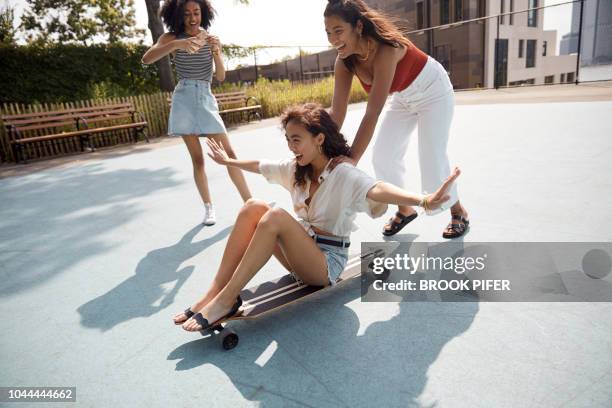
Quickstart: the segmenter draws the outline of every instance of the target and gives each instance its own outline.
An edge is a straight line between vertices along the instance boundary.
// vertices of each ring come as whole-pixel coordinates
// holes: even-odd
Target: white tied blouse
[[[366,197],[367,192],[379,182],[364,172],[347,163],[342,163],[336,166],[331,172],[328,167],[329,161],[319,178],[319,186],[311,198],[310,205],[306,204],[310,189],[310,181],[307,177],[305,188],[295,186],[295,172],[296,162],[294,158],[280,161],[260,160],[259,171],[270,183],[279,184],[289,191],[291,195],[295,212],[300,222],[312,236],[311,226],[336,236],[347,237],[358,228],[354,221],[358,212],[365,212],[374,219],[385,213],[388,205],[371,200]]]

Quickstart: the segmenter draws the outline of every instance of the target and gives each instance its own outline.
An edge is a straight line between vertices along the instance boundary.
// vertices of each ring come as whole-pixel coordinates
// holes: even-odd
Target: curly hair
[[[300,124],[310,133],[315,136],[322,132],[325,136],[322,148],[323,152],[329,159],[343,155],[348,156],[350,152],[350,148],[344,136],[341,134],[337,125],[323,106],[317,103],[307,103],[307,104],[291,106],[284,111],[281,117],[282,128],[285,130],[290,121]],[[312,179],[313,173],[313,169],[311,164],[304,166],[296,165],[295,178],[295,185],[302,187],[306,185],[306,176]]]
[[[196,3],[200,6],[201,14],[201,22],[200,26],[206,30],[210,27],[216,13],[209,0],[165,0],[160,10],[160,17],[170,33],[177,35],[181,34],[185,32],[184,19],[184,10],[186,3],[192,1]]]
[[[368,36],[381,43],[397,48],[404,46],[410,49],[414,46],[411,41],[407,38],[403,32],[405,28],[400,21],[371,8],[362,0],[329,0],[324,12],[324,17],[335,16],[350,24],[354,28],[360,20],[363,25],[362,35]],[[352,55],[342,60],[346,67],[352,72],[354,72],[355,66],[355,56]]]

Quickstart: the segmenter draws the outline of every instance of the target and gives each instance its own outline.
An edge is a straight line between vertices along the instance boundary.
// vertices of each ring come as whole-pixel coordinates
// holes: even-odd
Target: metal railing
[[[445,24],[408,31],[407,35],[418,47],[441,62],[449,73],[455,89],[494,88],[517,86],[588,82],[593,79],[582,78],[584,38],[585,5],[596,8],[598,0],[573,0],[550,5],[526,8],[516,11],[511,10],[485,16],[472,16]],[[295,46],[283,45],[268,45],[248,48],[253,51],[248,65],[228,70],[227,81],[251,83],[261,77],[273,80],[286,80],[301,82],[332,75],[336,54],[334,49],[324,45]],[[577,48],[572,52],[560,54],[563,33],[573,45],[577,37]],[[565,27],[547,27],[545,21],[549,15],[566,21],[573,21]],[[588,21],[589,29],[597,29],[597,21]],[[609,75],[603,74],[603,80],[612,80],[612,68]],[[291,55],[284,58],[277,58],[280,53]],[[604,60],[609,59],[612,65],[612,56],[605,56]],[[531,18],[532,27],[526,27]],[[525,48],[516,54],[518,47]],[[580,26],[573,27],[576,20]],[[539,51],[544,47],[543,54]]]

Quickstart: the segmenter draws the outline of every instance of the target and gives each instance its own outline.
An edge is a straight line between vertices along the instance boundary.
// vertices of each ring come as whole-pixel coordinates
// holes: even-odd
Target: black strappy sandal
[[[180,322],[176,322],[175,320],[175,325],[181,325],[190,318],[196,314],[188,307],[184,312],[183,312],[186,317],[186,319]]]
[[[384,228],[382,232],[384,236],[392,236],[399,232],[402,229],[409,223],[415,219],[419,215],[416,213],[406,216],[405,216],[398,211],[395,215],[400,219],[400,222],[395,221],[392,217],[389,221],[390,229]]]
[[[196,331],[203,331],[209,329],[214,326],[218,324],[222,321],[235,315],[238,311],[242,304],[242,300],[239,295],[236,302],[228,313],[219,319],[212,323],[209,323],[207,319],[203,317],[202,313],[196,313],[192,318],[202,327]]]
[[[451,221],[447,227],[447,229],[451,228],[452,232],[450,233],[443,231],[442,237],[446,239],[452,239],[460,237],[466,233],[468,229],[469,225],[469,220],[468,220],[462,216],[458,215],[452,215],[452,220],[458,221],[460,223],[454,223]]]

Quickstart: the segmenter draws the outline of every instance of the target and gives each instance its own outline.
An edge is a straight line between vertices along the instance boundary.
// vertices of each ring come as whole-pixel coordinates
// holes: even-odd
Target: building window
[[[424,27],[424,3],[422,2],[418,2],[417,5],[417,29],[423,29]]]
[[[450,0],[441,0],[440,5],[440,24],[442,25],[449,24],[450,20]]]
[[[549,75],[551,76],[546,76],[545,79],[545,84],[553,84],[554,82],[554,75]]]
[[[519,47],[518,54],[518,58],[523,58],[524,54],[524,40],[519,40]]]
[[[463,1],[461,0],[455,0],[455,22],[462,21],[463,19]]]
[[[511,14],[509,16],[509,25],[513,25],[514,21],[514,16],[515,15]],[[508,11],[513,12],[514,10],[514,0],[510,0],[510,10]]]
[[[514,86],[531,85],[535,84],[535,79],[532,78],[532,79],[521,80],[517,81],[513,81],[509,82],[509,86]]]
[[[565,81],[565,75],[563,72],[560,76],[560,83],[564,83]]]
[[[526,68],[530,68],[535,67],[536,45],[536,40],[527,40],[526,51]]]
[[[547,41],[543,41],[543,47],[542,56],[546,56],[547,54]]]
[[[528,11],[528,27],[537,27],[538,11],[539,10],[532,10]],[[529,3],[528,8],[530,9],[539,7],[538,6],[538,0],[529,0]]]
[[[449,44],[443,45],[434,47],[434,59],[438,61],[442,65],[446,71],[450,73],[450,65],[451,49]]]
[[[505,12],[505,0],[501,0],[500,5],[500,14],[502,14],[500,17],[499,22],[500,20],[500,24],[504,24],[504,22],[505,16],[503,15]]]
[[[567,82],[570,83],[574,82],[574,72],[569,72],[571,73],[567,73]]]

